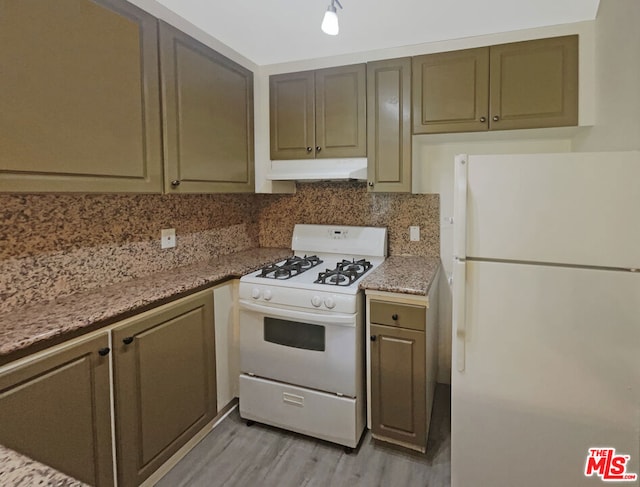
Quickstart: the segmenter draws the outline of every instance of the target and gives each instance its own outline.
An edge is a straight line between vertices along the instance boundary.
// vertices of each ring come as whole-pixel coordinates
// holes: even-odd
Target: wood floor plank
[[[450,487],[450,387],[438,383],[435,399],[426,454],[421,454],[373,440],[367,431],[357,450],[349,455],[340,446],[260,424],[247,427],[235,410],[208,435],[163,478],[156,485],[160,487],[245,487],[249,486],[272,487],[389,487],[394,486]]]

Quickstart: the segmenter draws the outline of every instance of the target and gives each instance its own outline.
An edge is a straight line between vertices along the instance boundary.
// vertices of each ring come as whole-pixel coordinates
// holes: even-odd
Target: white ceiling
[[[595,19],[599,0],[340,0],[345,10],[338,9],[340,35],[333,37],[322,33],[320,29],[321,20],[330,0],[156,0],[169,9],[258,65],[265,65],[437,41]]]

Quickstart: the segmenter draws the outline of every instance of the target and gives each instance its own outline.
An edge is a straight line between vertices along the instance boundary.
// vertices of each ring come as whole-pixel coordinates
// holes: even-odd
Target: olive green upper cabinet
[[[367,100],[368,190],[378,192],[411,192],[411,58],[396,59],[372,62],[367,64]]]
[[[164,23],[160,23],[160,48],[162,91],[164,114],[163,124],[165,157],[165,192],[170,193],[249,192],[254,191],[253,77],[251,72],[180,31]]]
[[[414,92],[414,117],[413,130],[415,134],[552,127],[578,124],[578,36],[574,35],[499,45],[489,47],[420,56],[413,59]]]
[[[271,159],[315,159],[315,77],[313,71],[270,76],[270,147]]]
[[[360,64],[305,72],[274,75],[270,76],[270,125],[271,159],[300,159],[366,157],[366,65]]]
[[[490,129],[514,129],[578,125],[578,36],[569,36],[493,46],[490,53]]]
[[[38,0],[22,1],[0,0],[0,151],[0,191],[39,192],[43,191],[162,192],[161,158],[161,142],[156,19],[124,0]]]
[[[425,55],[413,58],[414,133],[429,133],[479,131],[488,130],[489,61],[489,47]]]

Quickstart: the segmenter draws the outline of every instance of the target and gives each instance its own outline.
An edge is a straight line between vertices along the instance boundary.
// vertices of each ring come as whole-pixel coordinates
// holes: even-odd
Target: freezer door
[[[452,373],[452,487],[535,487],[602,486],[603,482],[599,476],[585,477],[585,467],[589,448],[614,448],[617,454],[629,455],[626,472],[640,474],[640,273],[467,261],[466,266],[465,343],[465,367],[462,373],[454,367]],[[636,480],[621,485],[639,486]]]
[[[615,153],[586,153],[468,156],[466,207],[466,257],[481,258],[626,268],[640,268],[640,229],[638,212],[640,208],[640,152],[619,152]]]

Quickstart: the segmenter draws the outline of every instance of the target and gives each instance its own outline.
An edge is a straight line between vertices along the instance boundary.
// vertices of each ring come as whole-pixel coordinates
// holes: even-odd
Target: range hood
[[[325,180],[367,180],[367,158],[349,158],[347,159],[322,159],[300,160],[280,160],[271,162],[271,169],[267,174],[267,179],[272,180],[296,180],[300,181]]]

